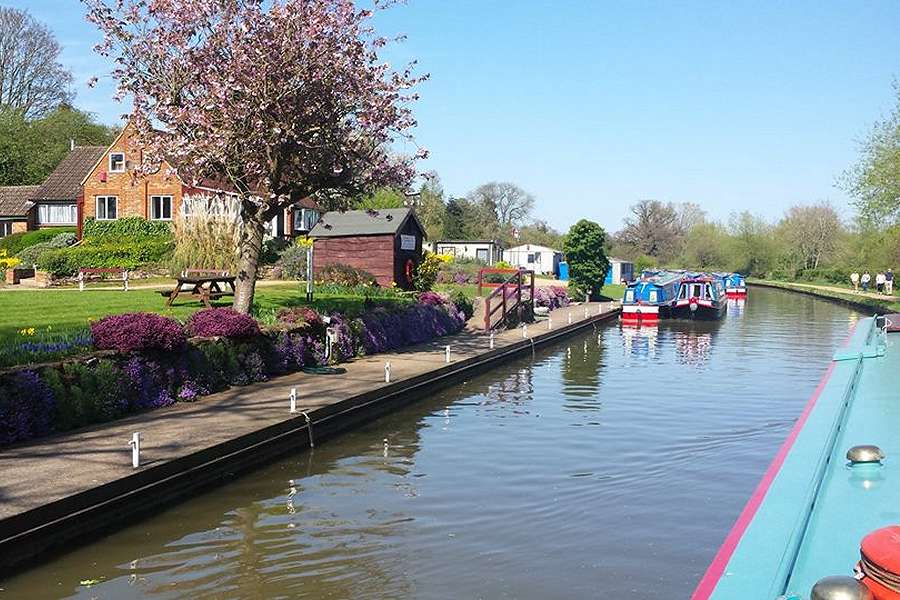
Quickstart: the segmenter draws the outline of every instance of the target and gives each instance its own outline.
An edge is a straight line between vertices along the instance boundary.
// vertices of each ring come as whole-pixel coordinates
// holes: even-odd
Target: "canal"
[[[674,599],[688,597],[857,316],[838,305],[782,291],[753,288],[746,303],[733,302],[725,319],[718,323],[662,322],[658,328],[624,329],[613,322],[461,383],[372,424],[258,470],[0,583],[0,597],[31,598],[81,597],[88,598],[542,598],[589,597]]]

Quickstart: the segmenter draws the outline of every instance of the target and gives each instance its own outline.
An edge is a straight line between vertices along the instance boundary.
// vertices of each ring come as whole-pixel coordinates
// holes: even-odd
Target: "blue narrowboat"
[[[660,318],[670,318],[672,304],[677,295],[681,278],[680,274],[663,271],[649,272],[645,271],[639,280],[632,283],[627,287],[623,298],[622,315],[623,321],[654,321]]]
[[[681,279],[678,293],[672,308],[672,313],[675,318],[702,319],[720,319],[727,310],[727,299],[723,278],[703,273],[685,273]]]
[[[725,282],[726,295],[730,298],[743,298],[747,296],[747,290],[744,277],[738,273],[731,273],[726,275],[724,280]]]

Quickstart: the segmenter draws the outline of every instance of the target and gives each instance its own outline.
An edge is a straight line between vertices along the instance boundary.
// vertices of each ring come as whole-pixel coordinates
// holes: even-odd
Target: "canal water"
[[[687,598],[828,365],[833,349],[841,343],[858,315],[838,305],[781,291],[753,288],[747,302],[732,301],[726,319],[717,323],[662,322],[658,328],[624,328],[614,322],[499,367],[305,453],[293,455],[0,583],[0,597],[30,598],[436,598]]]

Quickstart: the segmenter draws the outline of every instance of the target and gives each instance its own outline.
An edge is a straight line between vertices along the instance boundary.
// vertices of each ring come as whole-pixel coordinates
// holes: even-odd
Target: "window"
[[[631,303],[629,302],[634,302],[634,289],[630,289],[626,291],[625,297],[625,301]]]
[[[489,261],[489,253],[488,249],[476,249],[476,259],[480,260],[486,263],[490,262]]]
[[[40,225],[74,225],[77,221],[77,209],[74,203],[66,204],[38,204],[37,220]]]
[[[151,220],[172,220],[172,196],[150,196],[150,216]]]
[[[319,214],[317,211],[305,208],[298,208],[294,210],[294,227],[295,231],[307,232],[311,230],[319,220]]]
[[[115,220],[117,217],[117,197],[113,196],[100,196],[96,198],[96,219],[101,220]]]
[[[658,294],[656,290],[651,290],[649,293],[649,302],[654,303],[656,303],[658,299]]]
[[[12,233],[12,222],[8,221],[0,221],[0,237],[4,237]]]
[[[530,252],[527,256],[526,262],[529,264],[530,264],[535,262],[535,254],[531,253]]]
[[[125,172],[126,169],[125,154],[121,152],[112,152],[109,156],[109,172],[118,173]]]

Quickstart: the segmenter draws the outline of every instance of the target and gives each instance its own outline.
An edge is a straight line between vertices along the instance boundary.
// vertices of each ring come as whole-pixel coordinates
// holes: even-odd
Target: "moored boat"
[[[670,318],[672,303],[677,295],[681,278],[680,274],[663,271],[656,272],[644,272],[640,279],[630,284],[626,290],[623,298],[622,313],[622,320],[628,322],[652,322],[662,318]]]
[[[672,307],[672,317],[677,318],[700,319],[720,319],[727,310],[727,298],[722,278],[707,274],[685,274],[680,282],[678,294]]]
[[[726,294],[728,298],[745,298],[747,295],[747,290],[744,277],[739,273],[736,272],[725,275],[724,279]]]

